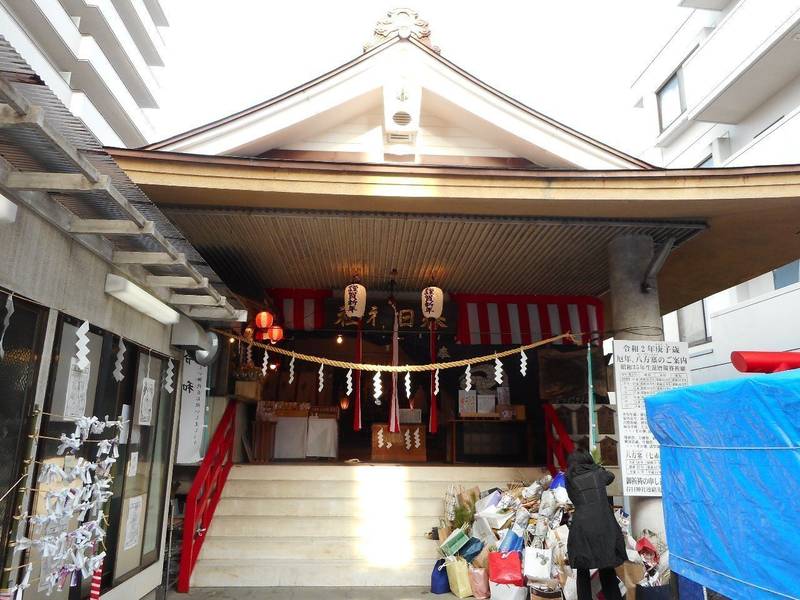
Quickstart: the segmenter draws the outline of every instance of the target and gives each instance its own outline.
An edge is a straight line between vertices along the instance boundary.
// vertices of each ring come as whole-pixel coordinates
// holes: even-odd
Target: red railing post
[[[184,516],[182,548],[177,585],[177,592],[186,593],[190,588],[190,578],[212,519],[233,462],[233,449],[235,437],[236,402],[230,401],[209,444],[205,457],[201,463],[187,498]]]

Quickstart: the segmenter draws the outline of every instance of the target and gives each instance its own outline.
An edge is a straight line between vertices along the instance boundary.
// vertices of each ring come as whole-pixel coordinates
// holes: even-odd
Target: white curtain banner
[[[186,352],[182,363],[180,396],[181,400],[177,450],[176,459],[176,464],[196,464],[202,460],[202,447],[205,418],[207,367],[195,362]]]

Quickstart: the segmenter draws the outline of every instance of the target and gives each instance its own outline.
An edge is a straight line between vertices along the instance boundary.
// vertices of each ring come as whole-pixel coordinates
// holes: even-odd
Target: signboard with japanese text
[[[661,496],[661,475],[659,446],[648,427],[644,402],[645,398],[661,391],[689,385],[688,344],[683,342],[638,341],[614,340],[614,366],[619,427],[619,448],[623,493],[627,496]]]
[[[207,367],[199,364],[191,358],[188,354],[184,354],[180,381],[181,385],[180,392],[181,401],[176,464],[196,464],[202,460],[202,446],[205,422],[206,402],[206,389]]]

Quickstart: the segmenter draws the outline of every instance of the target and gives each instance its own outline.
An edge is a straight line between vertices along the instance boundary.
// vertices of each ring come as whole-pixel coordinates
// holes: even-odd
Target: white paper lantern
[[[421,294],[421,304],[422,314],[424,318],[433,319],[437,319],[442,316],[443,304],[443,292],[440,288],[433,286],[424,288]]]
[[[366,306],[366,291],[365,287],[357,283],[351,283],[344,289],[344,308],[346,316],[350,318],[363,318]]]

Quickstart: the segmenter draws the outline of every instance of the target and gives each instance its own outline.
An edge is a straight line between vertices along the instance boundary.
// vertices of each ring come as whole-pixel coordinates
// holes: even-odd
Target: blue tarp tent
[[[699,385],[664,392],[646,399],[649,426],[661,445],[664,507],[671,566],[675,572],[735,599],[800,598],[800,370]]]

